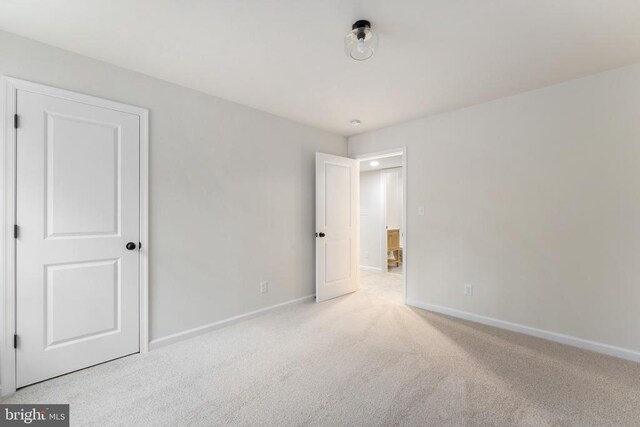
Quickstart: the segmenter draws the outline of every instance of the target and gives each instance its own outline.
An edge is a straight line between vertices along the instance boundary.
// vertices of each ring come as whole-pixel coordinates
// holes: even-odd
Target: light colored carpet
[[[402,264],[398,265],[400,266],[394,267],[396,266],[390,267],[388,267],[388,272],[391,273],[398,274],[402,274],[402,270],[403,270]]]
[[[246,425],[261,426],[320,425],[330,426],[419,425],[579,425],[640,425],[640,365],[403,306],[400,299],[401,275],[363,273],[364,290],[320,304],[296,304],[144,355],[125,358],[22,389],[5,403],[71,403],[71,425]]]

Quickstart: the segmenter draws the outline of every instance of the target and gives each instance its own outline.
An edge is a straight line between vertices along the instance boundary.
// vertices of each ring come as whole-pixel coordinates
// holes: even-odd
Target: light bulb
[[[370,22],[365,20],[360,20],[352,25],[352,30],[345,36],[344,43],[345,52],[347,56],[357,61],[362,61],[370,58],[373,54],[377,47],[377,34],[372,31]]]
[[[375,167],[379,165],[380,164],[379,161],[371,161],[370,164],[370,166]]]

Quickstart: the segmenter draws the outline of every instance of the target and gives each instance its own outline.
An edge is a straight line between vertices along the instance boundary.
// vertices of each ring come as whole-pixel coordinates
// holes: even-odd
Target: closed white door
[[[359,216],[359,166],[357,160],[316,152],[316,301],[322,301],[356,291],[359,286],[358,254]]]
[[[138,244],[140,239],[139,174],[140,116],[18,89],[17,106],[19,125],[17,132],[17,202],[16,214],[18,229],[16,244],[16,385],[20,387],[139,351],[139,257]]]

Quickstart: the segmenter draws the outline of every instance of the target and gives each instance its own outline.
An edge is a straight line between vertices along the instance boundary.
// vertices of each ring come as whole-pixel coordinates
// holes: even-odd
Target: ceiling
[[[378,165],[374,166],[371,165],[371,159],[365,160],[360,161],[360,172],[364,172],[376,170],[387,169],[391,168],[402,167],[402,155],[393,156],[374,159],[378,162]]]
[[[0,29],[50,44],[342,135],[350,135],[423,116],[459,108],[640,61],[640,0],[301,0],[39,0],[0,0]],[[357,62],[345,57],[342,40],[356,19],[368,18],[379,35],[379,49],[369,61]],[[363,124],[355,129],[348,121],[359,118]]]

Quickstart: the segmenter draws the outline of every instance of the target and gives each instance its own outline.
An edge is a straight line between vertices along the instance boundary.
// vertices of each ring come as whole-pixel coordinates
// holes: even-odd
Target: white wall
[[[383,223],[384,219],[383,190],[380,170],[360,172],[360,266],[367,267],[379,270],[383,270],[385,260],[382,247],[384,234],[384,227]]]
[[[640,351],[640,65],[635,65],[499,100],[355,136],[349,139],[350,156],[407,145],[408,151],[407,299],[432,304],[632,350]],[[463,296],[464,283],[475,286],[473,297]],[[426,206],[426,216],[417,216],[417,206]]]
[[[346,139],[217,98],[0,31],[0,73],[15,77],[147,108],[150,114],[150,336],[155,339],[268,306],[312,294],[314,290],[314,153],[318,151],[339,155],[346,155]],[[269,280],[269,294],[259,294],[259,280]]]

